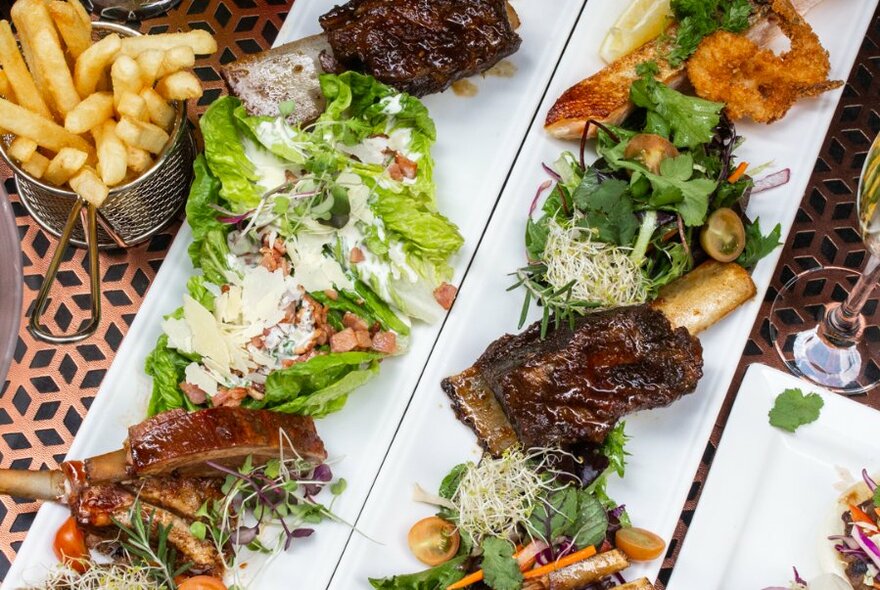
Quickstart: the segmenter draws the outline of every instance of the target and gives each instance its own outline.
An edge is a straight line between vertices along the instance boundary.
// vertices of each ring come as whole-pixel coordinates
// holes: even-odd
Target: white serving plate
[[[438,140],[434,150],[439,208],[458,225],[466,241],[454,261],[457,283],[464,275],[521,143],[584,3],[579,0],[543,0],[539,2],[513,0],[523,22],[519,34],[524,38],[520,50],[510,58],[519,71],[511,78],[489,76],[473,80],[480,89],[476,97],[461,98],[450,91],[424,100],[437,124]],[[383,363],[380,376],[352,395],[345,410],[317,423],[334,464],[335,475],[348,479],[348,488],[334,506],[334,512],[350,523],[357,518],[440,330],[440,325],[419,325],[412,332],[412,349],[403,357]],[[192,269],[187,254],[192,232],[185,225],[175,240],[71,448],[68,458],[81,458],[118,448],[125,438],[127,427],[144,419],[150,384],[142,365],[160,333],[161,318],[179,306]],[[313,537],[297,543],[297,548],[273,561],[253,588],[276,588],[295,574],[297,587],[307,590],[325,588],[351,531],[345,526],[326,522]],[[68,512],[62,505],[43,505],[5,580],[3,588],[17,588],[41,580],[45,571],[56,563],[51,550],[51,539]],[[299,0],[279,34],[277,44],[319,32],[318,17],[333,6],[333,0]]]
[[[478,459],[480,452],[472,431],[456,420],[439,385],[442,379],[469,367],[493,340],[503,334],[516,332],[523,298],[521,291],[506,292],[514,280],[506,274],[525,264],[523,238],[527,211],[537,188],[546,178],[540,162],[553,162],[563,150],[577,150],[576,144],[552,139],[543,131],[543,117],[562,91],[602,67],[597,50],[607,30],[628,3],[615,0],[590,0],[585,8],[520,153],[450,315],[374,487],[356,527],[363,535],[354,533],[331,583],[333,590],[368,588],[367,579],[425,569],[407,550],[406,533],[415,521],[434,512],[410,499],[415,482],[434,492],[443,476],[457,463]],[[613,498],[626,504],[634,522],[670,540],[708,439],[780,253],[780,248],[758,264],[753,274],[759,295],[700,337],[704,350],[704,375],[696,392],[664,409],[636,414],[627,419],[630,456],[625,480],[613,480],[608,488]],[[752,197],[749,216],[759,216],[766,231],[781,222],[784,238],[789,232],[840,95],[839,91],[797,104],[785,119],[770,126],[743,123],[738,130],[748,139],[738,152],[740,159],[757,164],[773,160],[777,167],[792,167],[790,184]],[[833,78],[847,78],[876,5],[876,0],[827,0],[807,16],[830,53]],[[662,560],[631,567],[626,577],[656,577]]]
[[[860,482],[862,468],[876,472],[880,455],[880,412],[841,396],[823,390],[790,375],[756,363],[748,369],[725,429],[697,508],[668,586],[670,590],[689,590],[695,588],[756,589],[772,586],[787,586],[792,579],[793,565],[806,580],[825,572],[830,522],[840,517],[836,510],[843,473],[849,473]],[[804,393],[815,392],[821,395],[825,403],[818,420],[789,433],[770,426],[768,416],[776,396],[787,388],[800,388]]]

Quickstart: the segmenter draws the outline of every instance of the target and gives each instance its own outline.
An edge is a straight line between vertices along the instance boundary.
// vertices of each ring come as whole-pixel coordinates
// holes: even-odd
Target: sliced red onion
[[[767,190],[781,186],[789,182],[791,173],[789,168],[787,168],[755,180],[752,190],[752,194],[758,193]]]
[[[554,181],[559,182],[563,179],[555,170],[553,170],[550,166],[545,163],[541,163],[542,167],[544,170]]]
[[[806,587],[807,583],[806,580],[803,579],[800,575],[796,567],[794,566],[791,568],[793,569],[794,581],[799,584],[805,585]]]
[[[868,556],[875,565],[880,569],[880,548],[863,532],[859,526],[855,525],[852,528],[852,536],[861,548],[866,552]]]
[[[619,519],[622,514],[626,511],[626,504],[620,504],[610,511],[609,514],[612,517]]]
[[[552,184],[551,180],[546,180],[539,186],[533,199],[530,206],[529,210],[528,217],[531,218],[537,206],[538,201],[542,193],[549,188]]]
[[[866,469],[862,469],[862,476],[864,481],[872,493],[874,492],[877,486],[875,482],[868,473]]]

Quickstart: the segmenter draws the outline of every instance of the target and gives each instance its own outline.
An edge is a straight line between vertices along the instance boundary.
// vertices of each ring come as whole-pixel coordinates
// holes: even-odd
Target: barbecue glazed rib
[[[565,324],[540,340],[540,321],[519,335],[506,335],[493,342],[473,366],[460,374],[443,380],[441,386],[450,398],[457,417],[471,427],[486,450],[496,455],[517,441],[528,447],[568,447],[586,442],[601,443],[620,418],[634,411],[664,406],[693,391],[702,375],[702,349],[699,342],[684,328],[673,328],[663,313],[645,305],[601,311],[578,318],[573,331]]]
[[[224,571],[223,561],[212,540],[200,540],[191,533],[190,525],[196,518],[195,513],[205,501],[222,498],[220,487],[222,480],[191,478],[148,478],[125,485],[119,484],[100,484],[83,488],[69,498],[71,512],[80,527],[89,533],[88,537],[94,546],[101,541],[115,540],[120,532],[114,521],[131,528],[132,505],[137,499],[140,509],[140,516],[145,524],[152,519],[154,527],[151,533],[155,535],[157,526],[168,527],[168,542],[177,550],[179,563],[192,563],[191,572],[222,575]]]
[[[521,38],[514,32],[515,16],[509,13],[505,0],[351,0],[342,6],[338,6],[320,18],[320,23],[326,34],[335,59],[342,68],[364,72],[391,86],[419,97],[444,90],[454,81],[482,72],[518,50]]]

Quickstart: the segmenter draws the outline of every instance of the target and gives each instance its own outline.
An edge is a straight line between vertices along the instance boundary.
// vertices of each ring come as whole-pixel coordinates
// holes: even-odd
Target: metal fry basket
[[[100,288],[97,249],[113,247],[128,248],[146,240],[170,223],[184,206],[193,175],[192,166],[197,147],[187,122],[185,102],[175,104],[177,114],[168,143],[150,168],[131,182],[112,187],[100,210],[85,204],[75,192],[45,183],[24,171],[6,152],[8,141],[0,141],[0,155],[12,169],[22,204],[40,226],[59,240],[34,306],[29,327],[34,335],[46,341],[64,343],[82,340],[96,331],[100,320]],[[88,248],[90,264],[92,321],[72,334],[56,335],[49,332],[40,321],[64,251],[68,244]],[[93,34],[97,39],[113,32],[123,36],[138,36],[139,32],[116,23],[94,22]]]

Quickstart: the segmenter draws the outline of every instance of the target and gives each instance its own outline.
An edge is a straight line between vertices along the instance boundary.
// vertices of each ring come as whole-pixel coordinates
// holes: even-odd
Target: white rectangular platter
[[[615,0],[589,0],[520,153],[453,308],[356,528],[365,534],[354,534],[330,586],[335,590],[368,588],[367,579],[424,569],[406,547],[406,532],[415,521],[433,512],[430,507],[414,503],[411,498],[414,483],[434,492],[445,474],[457,463],[478,459],[480,452],[472,432],[456,420],[440,387],[441,380],[470,366],[493,340],[505,333],[516,333],[524,294],[506,291],[513,281],[508,274],[525,264],[523,237],[528,209],[537,187],[547,178],[539,165],[554,162],[563,150],[577,151],[577,144],[550,139],[543,129],[543,118],[557,97],[567,88],[603,67],[597,52],[605,33],[628,3]],[[671,537],[701,457],[779,256],[779,250],[759,263],[753,274],[759,295],[701,336],[705,372],[697,391],[664,409],[634,415],[627,420],[630,458],[625,479],[612,481],[608,491],[618,502],[626,504],[635,524],[655,531],[667,540]],[[738,152],[740,159],[757,164],[773,160],[776,168],[792,168],[790,184],[753,197],[748,211],[752,218],[759,216],[766,230],[781,222],[784,236],[788,234],[840,95],[839,91],[797,104],[785,119],[772,125],[740,124],[739,133],[748,139]],[[806,16],[831,54],[831,77],[846,80],[876,5],[876,0],[826,0]],[[655,578],[661,565],[660,560],[632,567],[627,575]]]
[[[524,40],[519,51],[509,59],[518,70],[511,78],[492,76],[475,79],[478,95],[464,99],[450,91],[424,99],[437,126],[438,140],[434,150],[439,208],[459,226],[466,243],[454,261],[457,282],[463,278],[521,143],[584,4],[579,0],[512,1],[523,22],[518,32]],[[334,512],[347,522],[356,520],[442,326],[419,325],[412,332],[412,347],[406,355],[383,364],[380,376],[352,395],[345,410],[318,423],[318,429],[334,462],[334,474],[349,481],[347,490],[334,505]],[[69,458],[80,458],[118,448],[125,438],[127,427],[144,419],[150,384],[142,365],[160,333],[161,318],[179,306],[192,269],[186,252],[192,236],[186,225],[178,235],[112,365],[69,453]],[[321,526],[318,533],[272,562],[252,588],[276,588],[295,571],[298,589],[325,588],[348,538],[349,528],[330,523]],[[51,550],[51,538],[67,513],[63,506],[43,505],[2,587],[16,589],[39,580],[56,561]],[[278,44],[320,32],[317,18],[335,4],[330,0],[298,0],[279,35]]]
[[[694,588],[754,589],[775,586],[787,587],[792,578],[792,567],[796,567],[803,578],[808,580],[826,571],[831,522],[840,518],[836,508],[842,474],[848,473],[858,479],[863,468],[875,473],[880,455],[880,412],[838,395],[826,392],[794,377],[762,365],[752,365],[745,376],[715,457],[699,503],[669,583],[669,590],[688,590]],[[787,388],[800,388],[804,393],[815,392],[822,396],[824,403],[819,419],[790,434],[769,425],[768,414],[777,395]]]

